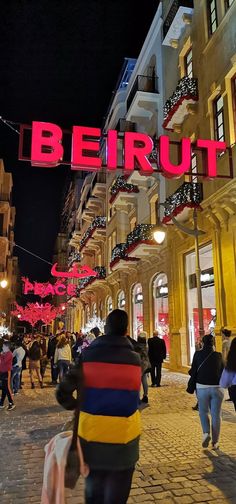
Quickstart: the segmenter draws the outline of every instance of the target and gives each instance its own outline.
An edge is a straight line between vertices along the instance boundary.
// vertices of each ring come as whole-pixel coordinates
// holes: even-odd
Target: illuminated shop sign
[[[143,301],[143,294],[141,293],[137,293],[135,296],[134,302],[136,303],[134,304],[142,303]]]
[[[209,268],[205,270],[202,270],[201,275],[201,288],[213,286],[214,284],[214,272],[213,268]],[[192,289],[197,287],[197,285],[196,274],[192,274],[190,275],[189,276],[189,288]]]
[[[168,293],[168,286],[166,285],[160,285],[162,286],[157,286],[156,289],[156,298],[167,297]]]
[[[154,146],[153,139],[146,134],[137,132],[125,132],[121,139],[117,130],[109,130],[104,138],[106,156],[104,161],[101,155],[102,130],[98,128],[73,126],[72,132],[64,132],[58,125],[51,123],[46,123],[34,121],[31,126],[21,125],[19,160],[29,160],[32,166],[45,167],[55,167],[61,164],[69,164],[72,170],[99,171],[102,167],[109,171],[113,171],[119,168],[123,168],[127,174],[138,168],[143,175],[153,174],[153,160]],[[225,142],[206,139],[198,139],[195,144],[191,144],[191,138],[184,138],[177,142],[171,142],[168,136],[161,135],[155,147],[157,151],[157,170],[167,177],[177,178],[191,171],[192,152],[201,151],[203,158],[203,173],[199,174],[205,177],[212,178],[220,176],[217,172],[217,163],[218,155],[227,149]],[[172,143],[176,144],[179,152],[179,164],[174,164],[170,158],[170,147]],[[30,134],[30,156],[25,156],[24,151],[24,138],[27,133],[27,129]],[[65,152],[68,146],[68,135],[70,136],[71,152],[71,159],[67,162]],[[118,153],[122,141],[123,147],[123,153],[122,166],[118,165]],[[224,178],[232,178],[231,156],[229,156],[230,175]]]

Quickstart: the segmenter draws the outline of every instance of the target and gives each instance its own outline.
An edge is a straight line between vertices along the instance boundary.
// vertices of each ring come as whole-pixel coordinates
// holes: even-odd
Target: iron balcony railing
[[[174,0],[168,13],[165,19],[163,26],[163,38],[165,38],[179,9],[180,7],[184,7],[193,8],[194,4],[193,0]]]
[[[136,242],[140,242],[147,241],[154,242],[153,235],[153,229],[156,225],[148,224],[138,224],[133,230],[132,232],[128,234],[127,239],[127,246],[129,249],[132,245],[138,243]]]
[[[82,238],[80,244],[80,248],[79,250],[81,251],[83,247],[84,247],[86,243],[92,235],[94,231],[96,228],[101,229],[105,229],[106,227],[106,217],[100,217],[100,216],[94,218],[91,224],[87,229]]]
[[[154,75],[155,76],[150,76],[138,75],[135,80],[132,88],[128,96],[127,101],[127,110],[129,109],[132,102],[137,92],[139,91],[151,93],[158,93],[158,77]]]
[[[176,88],[170,98],[166,102],[163,109],[164,123],[165,125],[165,122],[178,104],[184,99],[193,99],[198,100],[198,78],[191,78],[186,76],[179,80]]]

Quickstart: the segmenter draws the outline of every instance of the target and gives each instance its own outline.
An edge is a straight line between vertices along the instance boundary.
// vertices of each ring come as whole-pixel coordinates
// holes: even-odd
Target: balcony
[[[106,191],[106,173],[96,173],[93,179],[91,186],[91,195],[94,197],[101,198],[105,197]]]
[[[191,24],[191,19],[193,12],[193,0],[174,0],[168,13],[165,19],[163,26],[163,45],[164,45],[176,48],[178,47],[178,42],[187,24]]]
[[[140,258],[140,259],[157,251],[160,250],[160,246],[157,244],[153,238],[153,229],[155,226],[151,224],[138,224],[131,233],[127,236],[127,250],[126,252],[129,257]]]
[[[121,133],[130,132],[135,132],[137,127],[136,123],[132,122],[133,121],[128,121],[124,118],[120,118],[115,128],[115,130],[116,130]]]
[[[102,267],[98,266],[93,269],[97,272],[97,276],[96,277],[92,276],[89,276],[84,278],[79,281],[78,287],[78,291],[80,292],[86,288],[86,287],[91,285],[92,283],[94,287],[99,286],[101,280],[105,280],[106,278],[106,269],[103,265]]]
[[[134,258],[127,255],[127,243],[121,243],[119,244],[118,244],[113,248],[111,258],[110,267],[113,271],[117,270],[121,270],[128,269],[130,265],[130,262],[134,262],[136,263],[139,259]]]
[[[133,117],[137,117],[142,118],[147,120],[151,118],[153,113],[153,110],[157,108],[157,103],[159,98],[158,85],[158,77],[154,76],[148,76],[138,75],[135,80],[132,88],[128,96],[127,101],[127,112],[126,119],[131,121]]]
[[[123,202],[121,201],[124,201],[128,203],[133,201],[136,194],[139,193],[139,189],[137,185],[130,183],[127,182],[127,177],[125,176],[118,176],[115,182],[112,186],[110,190],[111,196],[109,203],[112,204],[115,200],[117,205],[118,204]]]
[[[171,97],[167,100],[165,104],[163,113],[164,117],[163,128],[167,130],[173,131],[177,125],[179,126],[183,123],[185,118],[191,111],[191,106],[198,101],[198,80],[195,78],[184,77],[179,80],[178,84],[174,92]]]
[[[106,217],[95,217],[92,222],[90,226],[88,227],[81,240],[80,245],[79,251],[81,252],[82,250],[91,238],[101,241],[102,238],[104,238],[106,231]]]
[[[164,212],[164,216],[162,222],[165,224],[172,223],[172,216],[174,216],[178,221],[183,222],[187,220],[190,208],[201,208],[200,204],[203,199],[202,183],[196,183],[184,182],[172,195],[167,198],[165,202],[166,206]]]
[[[67,264],[68,264],[68,268],[69,268],[75,263],[77,263],[81,261],[81,256],[79,252],[78,251],[74,251],[70,253],[68,257]]]

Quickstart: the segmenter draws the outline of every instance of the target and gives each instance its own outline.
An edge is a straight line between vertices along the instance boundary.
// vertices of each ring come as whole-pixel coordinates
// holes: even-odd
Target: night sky
[[[0,58],[0,114],[3,118],[20,123],[30,123],[34,120],[54,122],[63,127],[69,128],[73,125],[101,126],[102,120],[105,114],[114,88],[125,57],[137,57],[144,41],[158,5],[158,0],[146,0],[141,10],[136,0],[9,0],[1,3]],[[61,208],[64,193],[72,175],[69,167],[58,167],[53,169],[33,168],[27,163],[18,162],[18,135],[0,123],[0,157],[4,159],[5,170],[13,173],[14,188],[13,193],[13,203],[16,207],[17,215],[15,233],[15,242],[20,245],[51,261],[56,236],[59,229]],[[20,274],[28,276],[33,280],[48,281],[50,266],[16,249],[15,252],[19,257]]]

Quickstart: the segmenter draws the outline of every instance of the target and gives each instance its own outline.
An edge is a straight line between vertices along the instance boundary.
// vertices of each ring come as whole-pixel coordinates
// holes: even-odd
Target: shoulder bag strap
[[[198,372],[203,365],[209,358],[214,352],[212,351],[203,361],[200,365],[197,370],[197,374]]]

